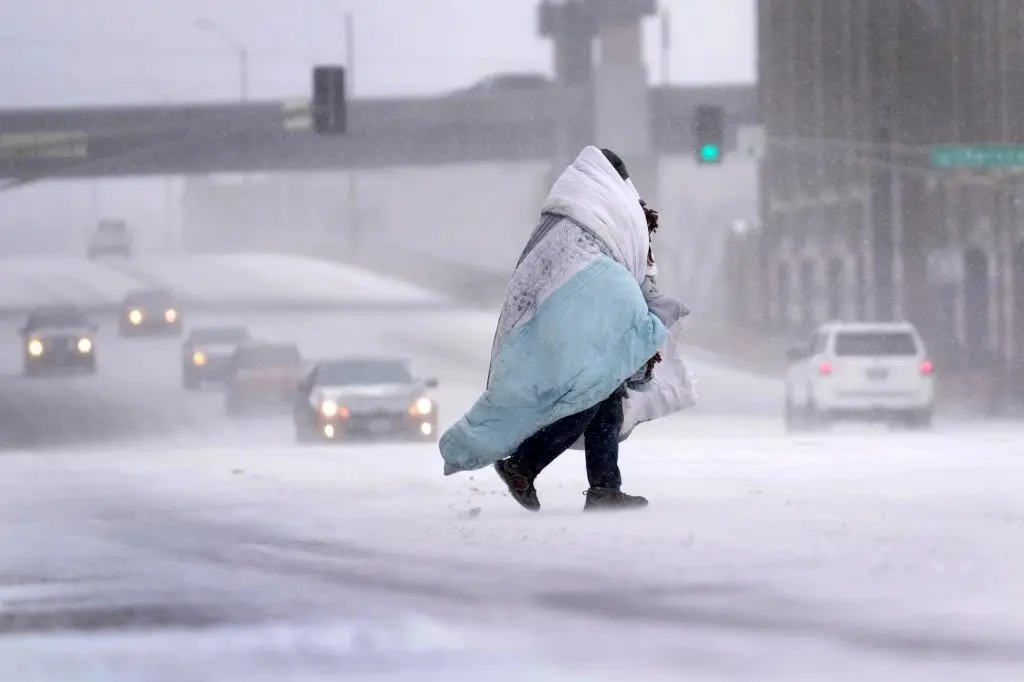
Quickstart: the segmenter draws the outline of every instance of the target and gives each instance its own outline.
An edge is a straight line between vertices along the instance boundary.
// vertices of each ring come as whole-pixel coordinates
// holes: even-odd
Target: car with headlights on
[[[192,328],[182,346],[182,385],[187,390],[194,390],[199,388],[205,383],[215,382],[222,383],[227,380],[231,367],[232,355],[240,345],[250,340],[249,330],[243,326],[210,326]]]
[[[180,304],[172,293],[162,289],[132,291],[127,294],[120,305],[119,318],[119,327],[121,335],[126,337],[145,336],[179,336],[182,332],[183,317]]]
[[[24,325],[19,331],[23,341],[23,371],[26,376],[37,376],[42,374],[91,373],[96,373],[96,358],[94,350],[94,337],[96,328],[78,307],[67,305],[39,307],[30,313]]]
[[[248,413],[258,408],[272,408],[287,410],[290,405],[303,370],[303,361],[298,347],[294,344],[251,341],[239,345],[232,355],[228,377],[225,387],[225,407],[228,414],[233,416]]]
[[[375,439],[429,441],[435,440],[437,432],[437,404],[429,392],[437,386],[437,379],[416,379],[405,359],[382,357],[351,357],[317,362],[299,383],[294,404],[294,422],[297,441],[301,443],[361,439]]]

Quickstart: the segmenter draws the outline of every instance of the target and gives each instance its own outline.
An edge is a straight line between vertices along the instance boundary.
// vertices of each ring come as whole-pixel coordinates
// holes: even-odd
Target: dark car
[[[355,438],[365,438],[426,441],[435,440],[437,431],[437,404],[427,392],[437,386],[436,379],[419,380],[412,375],[408,364],[404,359],[364,357],[319,361],[301,381],[296,392],[294,407],[294,421],[297,442],[332,441]]]
[[[232,356],[238,346],[250,340],[250,334],[245,326],[221,326],[219,327],[198,327],[191,330],[182,347],[182,384],[185,389],[194,390],[208,382],[223,382],[227,380],[230,372]]]
[[[238,346],[232,355],[229,373],[225,388],[225,405],[228,415],[240,415],[258,408],[277,408],[286,410],[290,405],[302,371],[302,358],[297,345],[260,342],[248,342]]]
[[[96,373],[96,359],[93,339],[96,329],[81,310],[73,306],[49,306],[38,308],[30,313],[25,324],[19,331],[23,341],[23,360],[24,374],[28,376],[58,373]]]
[[[122,336],[179,336],[182,332],[183,317],[180,305],[172,293],[161,290],[130,291],[120,305],[119,320],[119,328]]]

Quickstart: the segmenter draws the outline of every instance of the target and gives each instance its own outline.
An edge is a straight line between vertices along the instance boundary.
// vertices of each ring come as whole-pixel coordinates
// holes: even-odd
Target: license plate
[[[377,433],[382,433],[390,430],[390,423],[388,420],[379,419],[375,420],[371,420],[366,427],[372,432]]]
[[[889,373],[888,369],[877,368],[873,368],[866,371],[866,378],[873,380],[883,380],[887,378]]]

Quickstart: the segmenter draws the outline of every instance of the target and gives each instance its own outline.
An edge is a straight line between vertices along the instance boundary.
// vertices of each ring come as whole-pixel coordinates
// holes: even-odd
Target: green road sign
[[[27,159],[31,158],[46,159],[88,159],[88,138],[84,132],[71,131],[61,132],[10,133],[0,134],[0,159]]]
[[[993,168],[1024,167],[1024,146],[1018,145],[936,145],[931,147],[931,165],[936,168]]]

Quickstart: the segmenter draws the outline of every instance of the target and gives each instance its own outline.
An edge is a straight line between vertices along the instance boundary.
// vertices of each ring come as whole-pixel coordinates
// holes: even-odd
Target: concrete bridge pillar
[[[584,87],[590,92],[592,128],[593,132],[589,142],[615,150],[629,166],[637,188],[655,205],[658,182],[657,163],[650,150],[648,72],[643,60],[642,22],[645,17],[658,13],[657,0],[544,0],[538,8],[538,29],[541,36],[553,38],[555,46],[555,72],[560,84],[567,87]],[[596,41],[600,57],[595,63],[593,56]]]
[[[624,157],[648,156],[650,144],[647,70],[642,58],[641,16],[629,17],[610,17],[601,23],[599,33],[600,59],[594,67],[593,86],[593,102],[595,121],[595,134],[599,144],[613,148]]]
[[[592,95],[595,141],[601,146],[615,150],[626,162],[638,190],[651,205],[658,206],[659,173],[657,156],[651,153],[648,71],[643,59],[642,21],[647,16],[657,13],[656,0],[588,0],[597,17],[599,58],[594,67]]]

